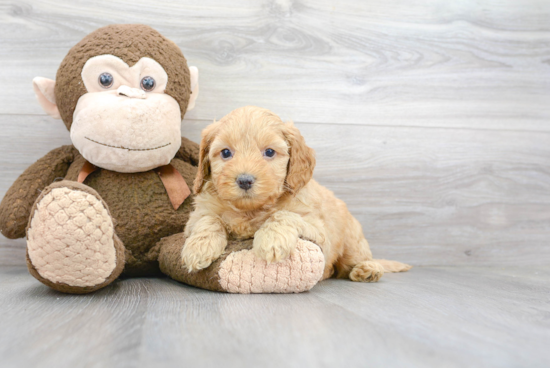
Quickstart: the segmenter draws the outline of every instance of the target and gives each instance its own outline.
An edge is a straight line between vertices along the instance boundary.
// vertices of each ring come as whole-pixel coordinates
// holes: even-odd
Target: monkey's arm
[[[44,188],[53,182],[57,178],[64,178],[77,150],[71,145],[56,148],[26,169],[8,190],[0,204],[0,232],[6,237],[11,239],[20,238],[25,236],[25,231],[33,204]]]
[[[198,166],[199,158],[199,145],[196,143],[182,136],[182,142],[180,148],[176,154],[176,156],[184,161],[189,163],[194,166]]]

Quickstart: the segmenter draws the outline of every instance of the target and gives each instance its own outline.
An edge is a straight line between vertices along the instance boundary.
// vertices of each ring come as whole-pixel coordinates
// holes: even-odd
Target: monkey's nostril
[[[123,85],[121,85],[117,90],[117,94],[125,96],[131,98],[145,99],[146,95],[145,91],[141,90],[142,89],[133,88]]]
[[[251,188],[255,180],[255,179],[252,175],[246,174],[242,174],[237,177],[236,181],[238,185],[241,189],[247,190]]]

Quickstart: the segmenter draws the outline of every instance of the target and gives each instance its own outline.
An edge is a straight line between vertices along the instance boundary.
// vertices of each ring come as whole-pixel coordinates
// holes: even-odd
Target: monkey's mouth
[[[148,151],[155,150],[171,145],[171,143],[168,143],[160,146],[149,148],[132,148],[120,146],[116,146],[103,143],[99,142],[87,137],[83,137],[86,139],[97,144],[112,148],[121,149],[129,151]]]

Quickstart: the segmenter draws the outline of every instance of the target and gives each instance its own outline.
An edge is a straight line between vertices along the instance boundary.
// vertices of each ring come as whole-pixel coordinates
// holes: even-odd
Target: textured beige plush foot
[[[66,292],[88,292],[111,282],[115,273],[118,277],[122,269],[120,249],[122,245],[114,233],[114,224],[106,206],[95,191],[81,184],[69,182],[64,182],[71,187],[56,185],[47,188],[35,204],[27,232],[27,245],[28,259],[34,269],[47,285]]]
[[[297,293],[307,291],[314,287],[322,277],[325,265],[324,256],[319,246],[308,241],[299,239],[296,248],[286,260],[268,265],[266,261],[256,257],[252,249],[253,245],[253,239],[238,241],[229,239],[225,252],[208,267],[199,271],[189,272],[181,263],[182,248],[186,240],[184,233],[180,233],[162,239],[159,243],[159,264],[163,273],[178,281],[204,289],[235,293]]]
[[[269,264],[264,260],[256,257],[253,250],[243,250],[231,253],[220,265],[218,273],[222,290],[232,293],[297,293],[309,290],[320,280],[323,274],[325,263],[324,256],[319,246],[308,241],[299,239],[295,249],[286,260],[276,263]]]
[[[352,281],[365,282],[377,282],[383,276],[384,272],[384,267],[379,263],[375,261],[365,261],[358,264],[354,267],[350,273],[349,277]]]

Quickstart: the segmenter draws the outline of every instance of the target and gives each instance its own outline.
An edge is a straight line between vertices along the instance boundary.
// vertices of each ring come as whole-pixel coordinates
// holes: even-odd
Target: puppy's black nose
[[[251,188],[253,184],[255,179],[252,175],[246,174],[242,174],[237,177],[236,181],[238,185],[241,189],[247,190]]]

